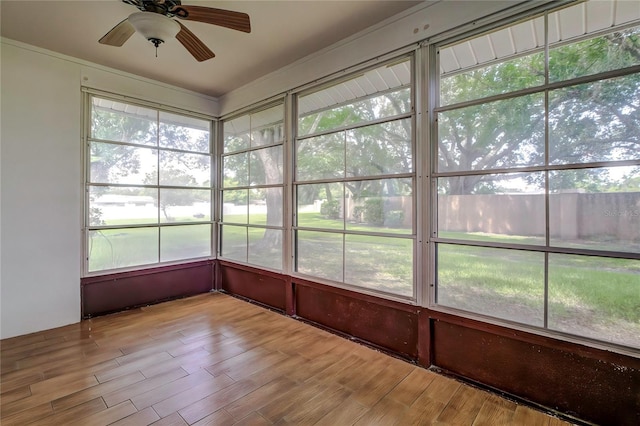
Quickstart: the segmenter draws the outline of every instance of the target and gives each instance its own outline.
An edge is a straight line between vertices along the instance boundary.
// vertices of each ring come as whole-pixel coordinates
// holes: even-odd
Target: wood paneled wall
[[[86,318],[96,315],[118,311],[133,307],[207,292],[213,290],[215,261],[203,261],[169,266],[83,278],[81,284],[82,316]]]

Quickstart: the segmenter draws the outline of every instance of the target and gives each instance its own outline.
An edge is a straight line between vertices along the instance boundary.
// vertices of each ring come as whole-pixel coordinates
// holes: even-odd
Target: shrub
[[[356,222],[362,222],[364,221],[363,216],[364,215],[365,207],[361,205],[359,205],[354,207],[353,212],[353,217]]]
[[[376,197],[366,199],[364,203],[364,221],[370,224],[375,225],[384,225],[384,202],[382,198]]]
[[[404,211],[400,210],[393,210],[386,213],[385,224],[386,226],[395,227],[403,225],[404,221]]]
[[[320,209],[320,213],[324,216],[331,219],[338,219],[340,216],[340,202],[337,200],[327,201],[323,202]]]

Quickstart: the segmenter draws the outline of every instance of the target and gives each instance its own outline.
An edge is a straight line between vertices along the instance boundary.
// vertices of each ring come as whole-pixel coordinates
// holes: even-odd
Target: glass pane
[[[222,213],[222,220],[225,222],[247,224],[248,222],[248,190],[243,189],[241,190],[224,190],[222,194],[222,200],[223,204]]]
[[[569,333],[633,347],[640,348],[640,260],[618,259],[556,254],[549,254],[549,328]]]
[[[409,297],[413,297],[413,240],[401,238],[389,238],[355,235],[345,235],[345,282],[367,288]]]
[[[325,183],[321,184],[297,185],[297,225],[301,227],[333,229],[344,229],[343,197],[344,191],[342,183]]]
[[[250,136],[250,119],[249,115],[244,115],[237,118],[223,122],[223,137],[224,153],[232,152],[249,148]]]
[[[89,226],[150,224],[158,223],[158,193],[156,189],[123,187],[103,187],[91,186],[89,189]]]
[[[155,146],[157,142],[157,111],[155,110],[127,104],[105,99],[95,97],[92,99],[91,136],[93,138],[122,142]]]
[[[544,19],[540,17],[503,28],[440,49],[438,55],[440,70],[440,105],[443,106],[519,90],[544,84],[545,63],[544,50]]]
[[[437,304],[467,311],[535,326],[544,326],[544,253],[466,246],[439,244],[437,248]]]
[[[227,188],[228,187],[247,186],[249,182],[248,153],[241,153],[239,154],[231,155],[223,157],[223,187]]]
[[[156,149],[143,148],[95,142],[90,142],[90,174],[89,179],[91,183],[138,184],[157,185],[157,172],[158,162]]]
[[[411,92],[409,87],[398,91],[386,93],[379,96],[366,98],[346,105],[342,105],[331,109],[326,109],[308,114],[300,115],[298,133],[301,136],[338,129],[384,118],[407,113],[411,111]],[[308,96],[314,96],[323,97],[327,95],[321,93]]]
[[[211,208],[211,190],[187,189],[160,189],[160,208],[161,212],[160,219],[162,223],[173,222],[209,221]]]
[[[550,185],[552,192],[549,197],[550,221],[550,244],[556,246],[619,251],[640,253],[640,167],[612,167],[606,168],[554,171],[550,172]]]
[[[220,227],[221,248],[221,252],[220,254],[222,258],[243,262],[247,262],[247,228],[240,226],[233,226],[225,225]]]
[[[447,238],[523,244],[545,244],[545,217],[544,172],[535,173],[459,176],[438,179],[438,237]]]
[[[448,76],[443,76],[440,81],[440,105],[444,106],[519,90],[544,84],[544,52],[516,58],[507,61]],[[444,53],[451,56],[452,52],[441,52],[441,57]]]
[[[202,225],[168,226],[160,228],[161,246],[160,260],[164,262],[185,259],[207,257],[211,256],[211,224]]]
[[[283,181],[283,146],[277,146],[269,148],[255,150],[250,153],[250,185],[258,185],[281,184]]]
[[[304,136],[366,122],[411,112],[411,61],[407,60],[395,64],[385,65],[366,72],[352,79],[337,84],[330,87],[298,98],[298,136]]]
[[[161,147],[200,152],[206,153],[210,152],[210,122],[205,120],[164,112],[160,112],[159,142]]]
[[[284,105],[281,104],[276,106],[256,113],[251,115],[251,146],[271,145],[283,141],[284,137],[284,129],[283,125],[284,117]]]
[[[529,95],[448,111],[438,114],[438,134],[439,140],[438,171],[443,172],[477,170],[544,165],[544,134],[545,130],[544,97],[542,93]]]
[[[265,188],[261,189],[252,189],[249,193],[249,223],[259,225],[282,226],[282,207],[283,203],[282,196],[282,188]]]
[[[273,229],[248,228],[249,247],[248,256],[248,263],[278,270],[282,270],[282,231]]]
[[[640,34],[640,27],[614,31],[616,32],[574,43],[551,48],[549,52],[549,74],[550,82],[554,82],[601,73],[640,64],[640,57],[637,53]]]
[[[208,155],[180,153],[176,152],[164,151],[160,153],[160,185],[181,186],[210,186],[211,180],[211,157]]]
[[[158,228],[131,228],[108,230],[99,230],[89,231],[88,248],[89,263],[88,268],[90,272],[156,263],[158,262],[158,243],[159,239]]]
[[[395,121],[346,131],[346,170],[347,176],[370,176],[399,173],[408,173],[412,171],[411,119]]]
[[[389,232],[407,234],[411,234],[413,222],[412,179],[385,179],[383,180],[374,180],[346,182],[345,185],[347,192],[345,203],[347,229],[369,232]]]
[[[305,274],[313,276],[341,282],[343,281],[343,235],[339,234],[324,232],[297,231],[297,264],[296,271]]]
[[[627,76],[584,84],[551,91],[549,97],[550,108],[549,119],[550,162],[554,164],[581,163],[599,161],[640,160],[640,73]]]
[[[296,180],[301,181],[332,178],[343,178],[345,175],[345,133],[341,132],[336,134],[331,134],[298,141],[296,145]]]

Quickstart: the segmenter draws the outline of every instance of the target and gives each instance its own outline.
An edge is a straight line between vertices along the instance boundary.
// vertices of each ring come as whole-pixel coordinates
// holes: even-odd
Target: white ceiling
[[[218,97],[323,48],[422,2],[420,1],[392,0],[315,1],[197,1],[183,0],[183,4],[213,7],[249,13],[253,32],[249,34],[198,22],[181,21],[216,54],[215,58],[199,63],[174,39],[160,46],[157,59],[154,47],[140,36],[134,35],[121,47],[101,45],[97,41],[116,24],[138,10],[118,0],[44,0],[40,1],[20,0],[0,0],[1,36],[84,60],[156,80],[208,95]]]

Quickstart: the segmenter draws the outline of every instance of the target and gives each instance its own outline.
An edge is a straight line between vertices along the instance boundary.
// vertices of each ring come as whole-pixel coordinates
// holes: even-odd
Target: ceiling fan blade
[[[172,10],[178,18],[212,24],[248,33],[251,33],[251,28],[249,15],[245,13],[208,7],[198,6],[181,5]]]
[[[128,40],[135,31],[134,27],[130,23],[126,17],[125,19],[115,26],[100,39],[99,43],[107,45],[116,46],[120,47]]]
[[[198,38],[188,29],[185,26],[178,22],[181,28],[181,29],[176,36],[176,38],[192,55],[198,62],[201,62],[215,57],[215,54]]]

